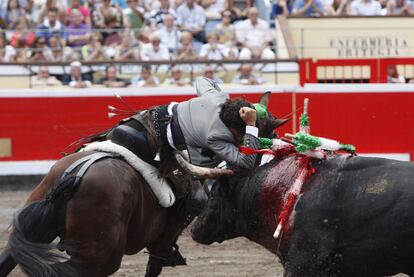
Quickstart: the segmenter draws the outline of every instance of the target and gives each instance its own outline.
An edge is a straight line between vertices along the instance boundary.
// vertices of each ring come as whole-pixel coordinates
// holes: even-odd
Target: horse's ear
[[[271,123],[273,127],[273,129],[277,128],[281,126],[290,120],[288,119],[276,119],[272,120],[272,123]]]
[[[271,92],[269,91],[268,91],[263,94],[262,95],[259,100],[259,103],[267,107],[265,108],[269,107],[268,106]]]

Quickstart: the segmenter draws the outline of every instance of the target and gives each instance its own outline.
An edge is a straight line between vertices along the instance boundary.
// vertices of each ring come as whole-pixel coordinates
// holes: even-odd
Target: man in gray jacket
[[[199,165],[211,167],[216,166],[224,160],[229,164],[244,168],[250,169],[254,167],[256,156],[243,154],[239,152],[237,145],[244,136],[244,146],[256,149],[259,147],[258,134],[258,129],[256,126],[256,111],[250,103],[240,98],[231,101],[228,94],[223,92],[212,80],[199,76],[196,80],[196,89],[198,97],[192,99],[178,104],[177,109],[178,122],[184,138],[192,163]]]

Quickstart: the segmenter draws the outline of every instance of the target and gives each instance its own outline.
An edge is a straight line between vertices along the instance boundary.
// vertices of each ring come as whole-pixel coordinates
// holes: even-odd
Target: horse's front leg
[[[194,218],[194,215],[189,215],[184,219],[175,217],[174,210],[171,210],[169,217],[168,224],[165,225],[168,227],[157,240],[148,247],[147,248],[150,254],[149,259],[147,264],[146,273],[145,277],[155,277],[160,275],[163,266],[170,266],[174,267],[180,265],[186,265],[186,261],[180,253],[177,244],[176,244],[178,237],[182,232]]]

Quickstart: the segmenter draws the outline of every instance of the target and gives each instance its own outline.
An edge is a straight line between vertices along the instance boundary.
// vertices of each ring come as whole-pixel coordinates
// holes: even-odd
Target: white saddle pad
[[[163,178],[159,178],[157,168],[147,163],[141,159],[129,150],[122,146],[114,143],[109,140],[101,142],[96,142],[89,144],[83,148],[83,151],[99,151],[119,154],[133,167],[141,174],[149,185],[151,189],[154,193],[160,205],[165,208],[170,207],[175,203],[175,197],[173,192],[167,181]]]

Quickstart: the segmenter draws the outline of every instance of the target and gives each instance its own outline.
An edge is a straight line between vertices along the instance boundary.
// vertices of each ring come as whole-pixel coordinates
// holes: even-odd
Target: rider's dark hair
[[[230,128],[234,128],[235,130],[241,134],[245,134],[245,128],[246,124],[244,122],[241,118],[239,112],[240,108],[245,107],[252,107],[252,104],[242,98],[237,98],[235,99],[227,99],[226,102],[221,105],[221,110],[219,115],[224,124],[230,129]]]

